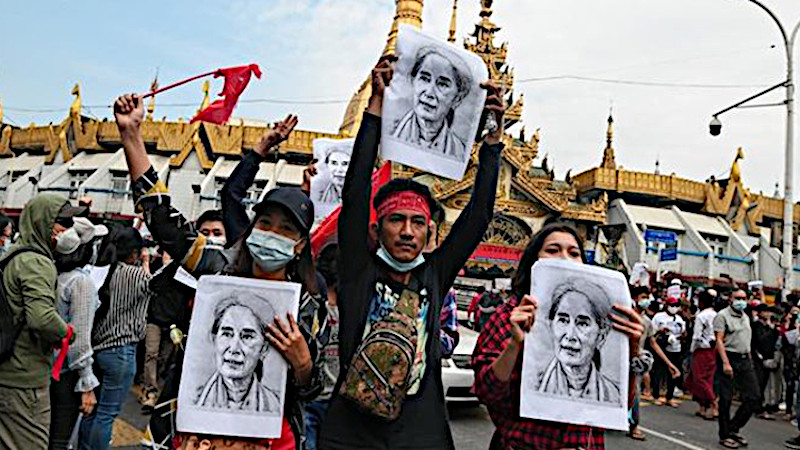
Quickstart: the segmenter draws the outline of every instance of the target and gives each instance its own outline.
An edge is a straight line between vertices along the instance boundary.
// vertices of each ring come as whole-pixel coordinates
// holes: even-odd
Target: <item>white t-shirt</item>
[[[715,340],[713,325],[714,319],[718,313],[712,308],[706,308],[696,315],[694,326],[693,336],[690,350],[693,352],[697,349],[709,349]]]
[[[667,345],[663,350],[670,352],[680,352],[681,348],[680,338],[687,328],[684,319],[679,315],[670,315],[666,312],[658,312],[653,318],[653,326],[657,334],[661,329],[666,329],[668,336],[674,336],[673,342]]]

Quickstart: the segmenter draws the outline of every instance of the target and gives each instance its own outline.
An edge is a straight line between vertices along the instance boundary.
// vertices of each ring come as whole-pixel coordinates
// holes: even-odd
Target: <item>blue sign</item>
[[[669,247],[667,248],[661,249],[660,254],[660,261],[664,262],[667,261],[676,261],[678,253],[676,247]]]
[[[586,262],[589,264],[593,264],[595,261],[595,250],[585,250],[585,254]]]
[[[645,231],[644,238],[646,242],[660,242],[669,244],[677,242],[677,233],[669,231],[655,230],[647,229]]]

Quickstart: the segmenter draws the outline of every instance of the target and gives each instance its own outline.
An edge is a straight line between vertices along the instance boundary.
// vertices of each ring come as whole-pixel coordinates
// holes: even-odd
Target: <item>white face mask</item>
[[[404,273],[412,270],[425,262],[425,259],[422,252],[413,260],[409,262],[402,262],[397,260],[386,250],[382,244],[381,245],[377,252],[377,256],[394,270],[399,273]]]
[[[209,244],[224,247],[227,243],[227,241],[225,237],[219,236],[207,236],[206,239]]]
[[[68,228],[68,229],[60,233],[56,237],[56,243],[55,252],[62,254],[71,254],[80,246],[81,242],[80,236],[74,228]]]
[[[672,315],[676,315],[680,310],[680,307],[678,306],[669,306],[667,309],[668,313]]]

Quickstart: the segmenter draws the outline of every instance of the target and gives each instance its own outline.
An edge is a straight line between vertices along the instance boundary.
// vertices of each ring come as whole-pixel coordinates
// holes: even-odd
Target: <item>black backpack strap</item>
[[[22,246],[17,248],[5,255],[0,260],[0,271],[4,270],[7,264],[16,256],[22,253],[27,252],[33,252],[49,258],[50,257],[40,250],[34,247],[30,246]]]

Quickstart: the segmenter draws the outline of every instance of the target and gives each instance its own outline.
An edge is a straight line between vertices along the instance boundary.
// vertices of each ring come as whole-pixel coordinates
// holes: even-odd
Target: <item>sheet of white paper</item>
[[[341,204],[341,194],[353,147],[354,139],[344,139],[340,140],[323,138],[313,140],[313,153],[316,160],[317,175],[312,177],[310,187],[310,197],[314,204],[315,219],[320,219],[325,217]]]
[[[534,328],[525,336],[521,387],[520,416],[528,418],[622,430],[628,430],[628,394],[629,349],[626,336],[612,329],[607,316],[613,304],[632,305],[626,280],[619,272],[557,259],[545,259],[537,262],[532,269],[532,295],[539,300]],[[568,373],[589,374],[574,380]]]
[[[397,61],[392,81],[384,94],[382,119],[381,155],[385,158],[434,174],[453,179],[462,179],[467,167],[487,93],[479,85],[488,79],[488,70],[483,60],[475,54],[455,45],[424,34],[409,26],[400,26],[397,43]]]
[[[197,279],[193,276],[181,266],[177,270],[174,279],[179,282],[193,289],[197,290]]]
[[[96,290],[99,291],[105,282],[106,277],[107,277],[109,272],[110,266],[87,266],[90,272],[90,276]]]
[[[213,275],[203,276],[199,279],[192,315],[178,397],[177,429],[182,432],[245,437],[273,438],[280,437],[288,367],[284,359],[266,340],[263,334],[266,323],[272,323],[275,316],[284,317],[290,312],[297,317],[299,306],[300,284]],[[227,389],[228,384],[240,383],[249,387],[244,395],[238,397]]]

